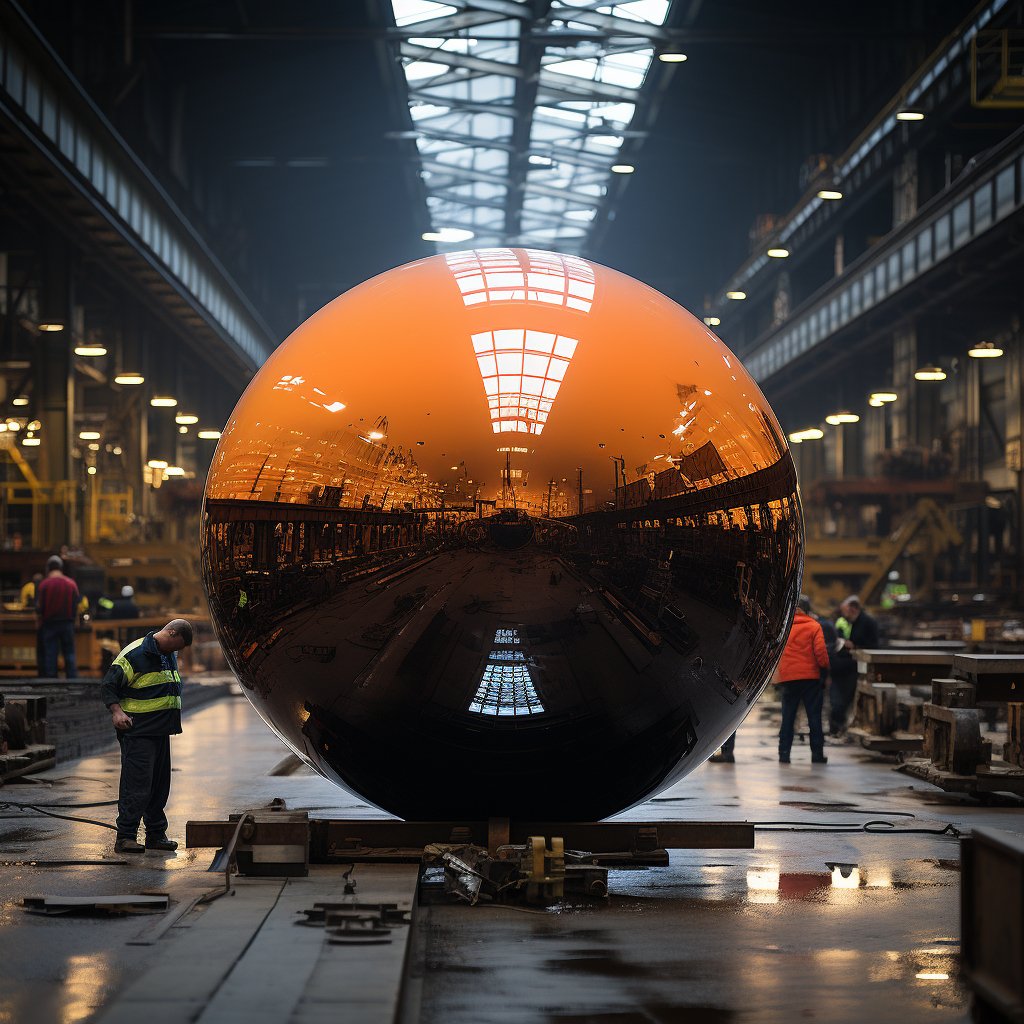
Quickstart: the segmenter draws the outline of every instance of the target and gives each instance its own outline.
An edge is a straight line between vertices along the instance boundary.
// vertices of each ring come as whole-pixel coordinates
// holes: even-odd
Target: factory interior
[[[1024,1024],[1024,0],[302,0],[0,0],[0,1024],[322,1024],[771,1024],[806,1019],[834,1024]]]

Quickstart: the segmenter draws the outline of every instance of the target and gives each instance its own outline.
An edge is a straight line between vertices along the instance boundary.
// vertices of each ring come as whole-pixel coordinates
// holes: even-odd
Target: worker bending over
[[[192,643],[194,629],[186,619],[173,619],[163,627],[127,645],[112,663],[102,681],[101,697],[110,711],[121,750],[121,768],[115,848],[117,853],[140,853],[144,850],[175,851],[178,844],[166,837],[167,821],[164,809],[168,797],[171,773],[169,736],[181,733],[181,680],[177,666],[177,652]],[[139,820],[145,821],[146,835],[145,847],[138,843]]]

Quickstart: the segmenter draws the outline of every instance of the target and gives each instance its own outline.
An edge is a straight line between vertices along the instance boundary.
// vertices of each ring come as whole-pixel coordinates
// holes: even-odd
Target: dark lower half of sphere
[[[618,812],[681,777],[705,759],[737,725],[769,676],[781,649],[799,587],[800,521],[792,489],[734,505],[735,517],[699,505],[593,514],[555,522],[498,525],[496,530],[434,524],[426,516],[302,508],[253,509],[254,502],[206,502],[205,572],[214,618],[230,662],[257,708],[285,740],[318,769],[383,808],[407,818],[597,819]],[[346,517],[342,530],[320,520]]]

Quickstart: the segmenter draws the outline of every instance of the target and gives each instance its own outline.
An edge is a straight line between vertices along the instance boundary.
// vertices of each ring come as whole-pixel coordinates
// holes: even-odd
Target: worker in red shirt
[[[810,601],[806,595],[801,595],[788,639],[774,678],[780,688],[782,704],[782,720],[779,737],[779,763],[790,764],[790,753],[794,735],[794,726],[799,704],[803,703],[809,723],[810,745],[813,763],[828,763],[824,751],[824,735],[822,725],[822,712],[825,683],[824,673],[829,669],[828,654],[821,626],[810,614]]]
[[[74,625],[80,600],[79,590],[75,582],[63,572],[63,560],[55,555],[49,558],[46,565],[47,574],[37,587],[35,605],[38,639],[37,650],[42,654],[42,663],[37,667],[41,678],[55,678],[57,674],[58,651],[63,655],[66,678],[77,678],[77,666],[75,648]]]

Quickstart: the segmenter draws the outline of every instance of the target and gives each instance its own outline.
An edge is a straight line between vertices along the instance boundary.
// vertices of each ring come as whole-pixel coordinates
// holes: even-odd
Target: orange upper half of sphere
[[[786,449],[781,429],[759,390],[728,348],[692,315],[653,289],[610,269],[573,257],[533,250],[497,249],[438,255],[383,274],[341,296],[305,322],[276,350],[245,391],[224,431],[207,484],[210,498],[304,502],[317,487],[335,488],[341,505],[428,505],[474,498],[503,500],[514,490],[519,505],[575,514],[580,490],[586,490],[589,508],[600,508],[616,489],[671,470],[697,488],[754,472],[778,461]]]

